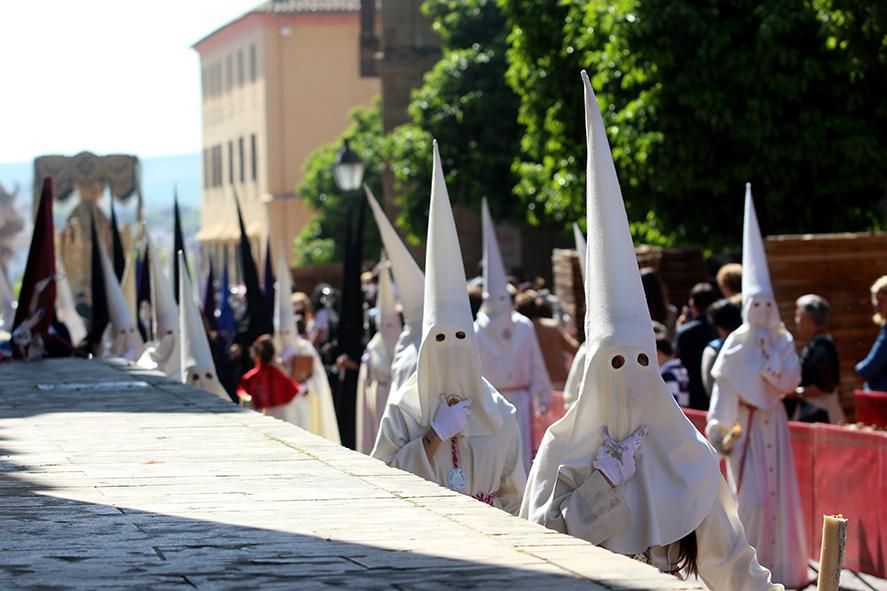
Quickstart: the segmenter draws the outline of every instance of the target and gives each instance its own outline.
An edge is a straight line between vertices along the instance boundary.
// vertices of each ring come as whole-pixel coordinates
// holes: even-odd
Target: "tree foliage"
[[[524,218],[524,209],[511,192],[517,178],[510,167],[518,150],[521,130],[517,123],[518,98],[505,81],[506,61],[506,22],[495,0],[429,0],[423,5],[442,41],[442,58],[425,76],[422,85],[414,91],[408,111],[411,122],[395,129],[386,141],[386,154],[396,181],[397,204],[401,212],[397,222],[415,239],[425,234],[431,177],[431,140],[437,138],[446,175],[449,193],[452,201],[479,207],[481,197],[486,197],[496,217]]]
[[[536,214],[562,221],[584,218],[584,173],[585,143],[579,70],[587,67],[600,104],[635,236],[645,241],[716,246],[739,241],[744,182],[751,180],[763,226],[768,233],[842,231],[884,225],[875,205],[883,197],[885,186],[885,108],[879,96],[885,86],[885,10],[849,0],[691,2],[684,0],[559,0],[499,0],[510,25],[508,82],[520,96],[519,119],[525,130],[517,163],[517,195],[536,206]]]
[[[320,264],[341,261],[343,257],[348,220],[355,220],[357,210],[365,199],[362,190],[343,194],[336,185],[333,175],[333,161],[346,140],[366,165],[364,182],[372,187],[380,187],[383,167],[383,138],[380,106],[378,101],[371,107],[360,107],[350,114],[351,124],[338,140],[322,146],[310,154],[305,161],[305,173],[297,192],[315,211],[315,216],[300,233],[296,240],[295,249],[297,265]],[[364,231],[364,255],[371,260],[379,257],[380,239],[375,224],[367,221]]]

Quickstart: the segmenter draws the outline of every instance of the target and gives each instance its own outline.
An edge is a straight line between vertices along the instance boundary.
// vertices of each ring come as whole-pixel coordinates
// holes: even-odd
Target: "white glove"
[[[597,455],[593,462],[593,467],[601,471],[614,486],[620,486],[634,475],[636,470],[634,455],[647,436],[647,427],[642,425],[623,441],[615,442],[610,436],[606,426],[601,426],[601,433],[602,437],[601,446]]]
[[[471,403],[470,399],[460,401],[451,407],[444,398],[439,404],[434,418],[431,423],[431,426],[441,440],[447,440],[463,430],[466,425]]]

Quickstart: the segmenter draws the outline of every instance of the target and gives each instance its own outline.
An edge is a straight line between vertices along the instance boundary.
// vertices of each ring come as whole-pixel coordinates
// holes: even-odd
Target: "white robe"
[[[525,470],[529,471],[532,459],[533,425],[534,412],[542,405],[547,406],[553,389],[532,322],[524,316],[516,312],[511,312],[511,322],[501,329],[502,324],[491,319],[482,311],[478,316],[475,326],[482,374],[517,410],[517,418],[521,432],[522,459]],[[511,339],[503,339],[494,333],[498,330],[509,330]]]
[[[285,365],[294,355],[310,355],[313,359],[313,368],[311,376],[306,380],[299,384],[303,392],[289,404],[298,408],[287,410],[285,415],[299,421],[296,424],[304,429],[338,444],[341,443],[332,395],[325,370],[315,349],[309,341],[300,337],[296,337],[295,342],[288,344],[281,356],[281,360]]]
[[[771,583],[770,573],[757,562],[754,549],[746,543],[742,523],[739,518],[735,502],[726,483],[722,482],[712,507],[695,531],[698,551],[697,560],[699,576],[710,589],[743,591],[778,590],[783,586]],[[543,525],[552,529],[598,544],[625,528],[633,519],[618,486],[613,488],[598,470],[593,470],[586,479],[568,469],[559,471],[553,500]],[[648,549],[646,560],[665,573],[673,570],[676,560],[678,543]]]
[[[492,434],[466,437],[460,434],[456,437],[458,461],[466,476],[466,486],[462,493],[514,514],[519,511],[526,482],[526,473],[519,457],[520,435],[513,406],[487,384],[485,384],[494,400],[494,405],[501,419],[501,428]],[[430,427],[419,423],[392,400],[385,410],[376,444],[371,455],[391,466],[410,472],[447,488],[449,471],[453,468],[451,440],[442,441],[430,461],[421,440]],[[402,388],[417,388],[417,378],[415,373]]]
[[[380,423],[386,406],[391,385],[391,373],[392,351],[388,350],[381,333],[376,333],[369,343],[363,355],[358,377],[356,427],[356,439],[357,451],[367,454],[371,452],[374,446]]]
[[[750,544],[756,548],[759,561],[773,573],[773,580],[791,587],[803,586],[807,581],[807,549],[801,503],[785,410],[779,397],[780,392],[793,390],[800,381],[800,367],[790,335],[783,330],[780,337],[772,340],[770,356],[781,359],[782,372],[777,389],[758,375],[758,392],[745,394],[736,390],[727,377],[718,371],[721,366],[717,361],[714,369],[715,381],[705,433],[717,448],[726,431],[738,423],[744,432],[727,456],[728,481],[737,498],[740,518],[745,527]],[[728,337],[719,357],[742,346],[745,325]],[[746,456],[744,470],[741,466],[744,452]],[[748,423],[751,408],[756,410]],[[740,470],[743,481],[739,483]]]

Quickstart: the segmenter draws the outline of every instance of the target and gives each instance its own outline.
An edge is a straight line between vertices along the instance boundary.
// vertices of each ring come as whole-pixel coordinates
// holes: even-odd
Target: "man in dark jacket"
[[[675,352],[687,372],[689,379],[689,408],[701,410],[707,410],[709,406],[709,399],[702,381],[701,368],[703,352],[707,344],[716,336],[706,317],[706,309],[718,299],[718,294],[709,283],[698,283],[692,289],[684,316],[688,318],[679,328],[675,336]]]

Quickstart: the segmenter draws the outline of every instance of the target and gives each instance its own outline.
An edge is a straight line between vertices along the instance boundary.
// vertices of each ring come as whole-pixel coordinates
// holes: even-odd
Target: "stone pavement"
[[[144,370],[97,361],[52,360],[37,363],[0,363],[0,589],[245,589],[509,589],[694,589],[698,586],[658,573],[655,569],[517,518],[285,424]]]

